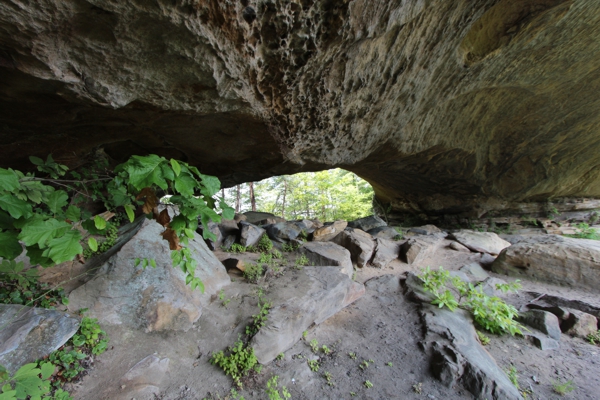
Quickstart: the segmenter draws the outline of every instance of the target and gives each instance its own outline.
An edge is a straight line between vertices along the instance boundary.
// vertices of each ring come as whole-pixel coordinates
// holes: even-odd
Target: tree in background
[[[282,216],[289,220],[304,218],[317,218],[323,221],[330,221],[338,219],[351,220],[372,214],[373,189],[367,182],[350,172],[340,169],[335,169],[311,173],[303,173],[274,177],[250,184],[236,187],[226,190],[226,197],[240,197],[240,211],[256,210],[268,212]],[[247,186],[247,190],[242,187]]]

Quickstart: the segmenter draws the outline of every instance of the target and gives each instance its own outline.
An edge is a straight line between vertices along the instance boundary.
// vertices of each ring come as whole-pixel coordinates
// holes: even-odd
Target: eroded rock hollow
[[[480,217],[494,211],[516,209],[568,197],[600,198],[600,3],[594,0],[197,0],[5,0],[0,5],[0,165],[24,168],[29,155],[44,156],[50,152],[60,161],[74,167],[94,149],[101,148],[117,162],[132,154],[154,153],[186,160],[229,185],[285,173],[341,167],[355,172],[373,185],[379,200],[393,209],[430,215],[461,214]],[[570,202],[575,208],[586,202]]]

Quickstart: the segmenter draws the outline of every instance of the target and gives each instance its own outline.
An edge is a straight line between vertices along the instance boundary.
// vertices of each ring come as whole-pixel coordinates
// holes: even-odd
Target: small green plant
[[[356,396],[356,392],[351,392],[349,393],[351,397],[352,397]]]
[[[326,345],[323,345],[321,348],[322,352],[327,355],[328,355],[333,351],[326,346]]]
[[[360,369],[363,370],[364,370],[369,367],[370,363],[374,362],[371,360],[363,360],[359,366]]]
[[[357,356],[354,352],[349,352],[348,354],[351,359],[356,360]]]
[[[230,393],[230,397],[229,395],[230,400],[245,400],[243,396],[242,396],[237,392],[235,388],[231,388]]]
[[[283,243],[282,246],[282,250],[285,252],[292,252],[296,251],[299,247],[299,245],[295,243]]]
[[[483,333],[479,331],[476,331],[480,342],[481,342],[481,344],[485,346],[486,345],[490,343],[490,338]]]
[[[76,347],[87,346],[90,350],[92,354],[97,355],[101,354],[107,349],[108,339],[106,336],[106,332],[101,329],[97,319],[87,317],[83,317],[79,329],[78,334],[75,334],[72,338],[73,345]]]
[[[420,394],[422,394],[422,390],[423,386],[421,382],[415,383],[412,387],[415,393]]]
[[[513,292],[517,293],[516,292],[522,288],[522,285],[520,284],[520,280],[516,280],[516,281],[508,283],[501,284],[497,284],[495,285],[496,289],[501,291],[504,293]]]
[[[579,228],[579,232],[575,234],[568,234],[564,236],[566,236],[576,238],[595,240],[600,240],[600,235],[596,230],[585,223],[581,223],[576,225],[575,225],[578,230]]]
[[[282,259],[283,256],[281,252],[276,249],[272,249],[271,252],[273,258],[276,259]]]
[[[295,268],[297,269],[301,269],[301,267],[309,265],[309,259],[305,256],[307,255],[302,254],[296,259],[295,264]]]
[[[240,244],[236,243],[232,244],[228,251],[228,252],[235,253],[241,253],[246,252],[246,247]]]
[[[390,367],[394,366],[393,365],[393,363],[392,362],[388,362],[386,365]]]
[[[252,316],[252,323],[246,327],[246,334],[250,336],[256,335],[261,328],[265,325],[268,319],[269,311],[272,306],[270,302],[266,301],[261,304],[261,300],[259,297],[259,301],[258,305],[260,309],[258,313]]]
[[[243,341],[239,340],[233,346],[228,348],[227,352],[221,351],[213,355],[210,359],[211,364],[219,366],[225,373],[231,377],[236,385],[240,388],[242,387],[241,379],[258,363],[252,347],[244,345]]]
[[[516,368],[512,364],[509,369],[505,371],[509,379],[514,386],[519,390],[520,390],[518,379],[518,372]]]
[[[549,206],[548,209],[547,213],[547,217],[550,219],[554,219],[556,217],[560,215],[560,213],[557,209],[557,208],[553,206]]]
[[[318,372],[320,365],[318,361],[319,360],[312,360],[308,359],[307,362],[312,372]]]
[[[283,360],[285,356],[285,354],[283,353],[279,353],[277,357],[276,358],[277,361]]]
[[[319,344],[317,340],[318,339],[312,339],[309,343],[310,346],[313,353],[317,354],[319,350]]]
[[[267,234],[264,234],[260,239],[256,245],[254,246],[258,251],[263,252],[268,252],[272,250],[273,248],[273,244],[271,240],[269,238]]]
[[[227,308],[228,305],[231,300],[231,298],[229,298],[222,301],[222,306],[226,308]]]
[[[251,264],[246,267],[246,268],[243,273],[244,277],[250,282],[253,283],[257,283],[260,278],[261,278],[264,272],[263,267],[259,264]]]
[[[589,334],[587,337],[588,342],[592,344],[593,345],[600,344],[600,330],[599,330],[594,333]]]
[[[335,386],[335,385],[332,379],[332,374],[329,372],[325,372],[323,375],[327,381],[327,384],[332,387]]]
[[[0,399],[4,400],[19,399],[25,399],[29,397],[38,399],[42,396],[50,392],[50,378],[54,371],[54,365],[48,362],[45,362],[40,365],[36,363],[25,364],[11,376],[5,368],[0,366],[0,384],[2,388],[2,392],[0,395]]]
[[[278,387],[278,378],[280,378],[276,375],[268,380],[267,384],[267,388],[266,392],[269,400],[281,400],[290,399],[291,395],[284,385],[281,390],[281,395]]]
[[[224,289],[221,289],[218,295],[219,300],[223,301],[225,297],[225,294]]]
[[[553,391],[558,394],[562,396],[573,391],[576,388],[572,380],[568,380],[567,382],[561,383],[558,381],[553,383]]]
[[[368,388],[372,388],[373,386],[373,384],[368,380],[367,379],[364,383],[364,385],[368,390]]]
[[[302,336],[303,339],[306,339],[308,334],[308,331],[303,331]]]

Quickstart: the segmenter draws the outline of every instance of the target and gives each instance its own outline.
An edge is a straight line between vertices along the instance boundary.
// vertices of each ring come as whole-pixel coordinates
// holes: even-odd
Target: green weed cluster
[[[268,319],[269,311],[272,306],[271,302],[261,302],[262,299],[259,298],[259,312],[252,316],[252,323],[246,327],[246,331],[245,331],[247,335],[252,336],[256,335],[261,328],[265,325]]]
[[[262,265],[258,264],[251,264],[246,267],[246,268],[243,273],[244,277],[250,282],[253,283],[257,283],[260,278],[263,274],[264,272]]]
[[[458,306],[471,312],[476,323],[484,329],[495,334],[510,333],[511,335],[522,334],[521,326],[515,319],[518,315],[518,311],[513,306],[506,303],[498,297],[485,294],[482,287],[464,282],[457,277],[451,278],[449,272],[440,267],[438,271],[427,268],[419,276],[423,283],[425,290],[435,295],[432,303],[440,308],[447,307],[453,312]],[[496,289],[503,291],[516,290],[521,286],[518,281],[514,283],[496,285]],[[460,294],[458,300],[454,293]]]
[[[278,378],[280,378],[276,375],[268,380],[266,392],[269,400],[283,400],[290,399],[291,395],[285,386],[283,386],[280,394],[278,386]]]
[[[596,230],[585,223],[581,223],[576,225],[576,227],[580,230],[578,233],[574,234],[568,234],[564,236],[566,236],[576,238],[596,240],[600,240],[600,235]]]
[[[245,345],[240,339],[233,346],[228,348],[226,352],[220,351],[212,356],[210,360],[211,364],[219,366],[224,372],[232,378],[237,386],[241,388],[242,384],[241,379],[249,373],[250,371],[258,362],[254,353],[254,349],[250,346]]]

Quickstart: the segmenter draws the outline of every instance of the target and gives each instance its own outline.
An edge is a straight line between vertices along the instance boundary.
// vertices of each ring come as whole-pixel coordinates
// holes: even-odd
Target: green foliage
[[[272,250],[273,246],[273,244],[268,235],[264,234],[260,239],[258,243],[254,246],[258,252],[268,252]]]
[[[13,260],[2,260],[0,263],[0,303],[9,304],[20,304],[35,307],[39,307],[52,309],[61,304],[68,305],[68,300],[62,289],[48,289],[46,284],[40,283],[37,280],[38,275],[36,269],[23,270],[24,266],[23,262],[16,262]]]
[[[520,389],[518,381],[518,372],[516,368],[512,364],[509,369],[505,371],[508,377],[511,382],[518,390]]]
[[[186,275],[186,283],[203,291],[203,284],[195,275],[196,262],[186,246],[193,237],[199,221],[205,226],[211,220],[219,222],[221,218],[214,209],[220,208],[225,218],[233,218],[234,211],[221,200],[217,202],[213,197],[219,191],[220,183],[217,178],[201,174],[197,168],[184,163],[153,155],[131,157],[127,162],[116,167],[113,173],[106,171],[106,161],[95,163],[90,170],[72,171],[73,180],[60,179],[67,172],[67,167],[56,163],[50,155],[46,161],[32,156],[31,160],[46,177],[38,177],[10,169],[0,169],[0,257],[9,261],[14,260],[22,251],[19,241],[25,244],[27,254],[32,262],[46,267],[73,259],[84,252],[82,245],[82,228],[92,235],[102,234],[108,238],[99,244],[95,238],[88,239],[85,255],[90,256],[108,249],[116,239],[116,228],[99,215],[93,217],[81,208],[82,203],[101,200],[110,212],[120,207],[132,222],[136,206],[141,206],[143,213],[154,215],[165,228],[163,238],[169,242],[174,266],[180,267]],[[177,206],[180,213],[172,221],[167,214],[155,212],[159,196],[169,195],[170,204]],[[204,229],[205,238],[215,238],[208,229]]]
[[[295,267],[296,269],[300,269],[302,266],[306,266],[309,265],[309,260],[306,255],[302,254],[296,259],[295,263]]]
[[[364,383],[364,385],[368,390],[368,388],[372,388],[373,386],[373,384],[368,380],[367,379]]]
[[[285,252],[293,252],[297,250],[300,246],[300,245],[296,243],[291,242],[289,243],[283,243],[282,246],[282,250]]]
[[[260,278],[263,274],[264,272],[263,267],[259,264],[251,264],[247,266],[243,272],[244,277],[250,282],[253,283],[257,283]]]
[[[269,311],[272,306],[271,302],[264,302],[263,301],[261,305],[261,301],[260,297],[258,305],[259,307],[259,312],[252,316],[252,324],[246,327],[246,334],[252,336],[256,335],[261,328],[265,325],[268,319]]]
[[[329,372],[325,372],[323,375],[326,380],[328,385],[332,387],[335,386],[335,385],[332,378],[333,378],[332,374]]]
[[[308,359],[307,362],[311,371],[316,372],[318,372],[320,367],[318,360],[312,360]]]
[[[235,243],[231,245],[231,247],[226,251],[233,253],[241,253],[246,252],[246,247],[240,244],[236,243]]]
[[[354,352],[349,352],[348,354],[351,359],[356,360],[357,356]]]
[[[363,360],[359,366],[360,369],[363,370],[367,369],[370,365],[372,363],[374,363],[374,361],[370,359],[371,360]]]
[[[267,388],[266,392],[269,400],[279,400],[290,399],[291,395],[284,385],[281,390],[281,395],[278,387],[278,378],[280,378],[276,375],[268,380],[267,384]]]
[[[277,361],[283,360],[285,356],[285,354],[283,353],[279,353],[277,357],[276,358]]]
[[[490,343],[490,338],[483,333],[479,331],[476,331],[478,337],[482,345],[484,345],[484,346]]]
[[[94,248],[88,244],[88,248],[83,250],[83,255],[86,259],[103,253],[107,251],[114,246],[117,240],[118,236],[118,229],[116,225],[112,223],[105,221],[104,227],[101,229],[104,231],[105,239],[100,242],[99,245],[96,241]],[[94,237],[89,240],[94,239],[95,243]],[[101,218],[103,221],[105,220]]]
[[[562,396],[573,391],[576,388],[572,380],[569,380],[561,384],[560,381],[558,381],[553,383],[553,391],[558,394]]]
[[[600,345],[600,330],[599,330],[594,333],[589,334],[587,337],[588,342],[592,344],[592,345],[596,345],[596,344]]]
[[[310,346],[313,353],[318,354],[319,348],[319,344],[317,340],[318,339],[312,339],[309,343]]]
[[[210,360],[211,364],[219,366],[224,372],[232,378],[237,386],[241,388],[242,384],[241,379],[258,363],[252,347],[246,345],[241,341],[238,340],[233,346],[228,348],[227,352],[221,351],[213,355]]]
[[[600,235],[596,230],[585,223],[581,223],[576,225],[576,228],[579,229],[579,232],[575,234],[568,234],[564,236],[566,236],[576,238],[588,239],[593,240],[600,240]]]
[[[321,348],[321,350],[324,354],[328,355],[331,354],[332,350],[330,349],[325,345],[324,344]]]
[[[513,306],[506,303],[498,297],[491,297],[485,294],[481,286],[476,286],[463,282],[457,277],[450,278],[449,272],[440,267],[439,270],[430,270],[428,266],[419,277],[422,281],[424,289],[434,295],[432,303],[442,308],[446,306],[452,311],[459,307],[469,310],[473,316],[475,322],[480,326],[491,333],[500,334],[508,332],[512,335],[522,334],[521,330],[522,326],[515,320],[519,313]],[[496,288],[505,292],[510,290],[515,291],[521,286],[517,280],[515,283],[497,285]],[[457,291],[461,299],[457,300],[451,290]],[[448,287],[449,282],[452,286]]]
[[[29,395],[33,399],[39,399],[50,392],[50,383],[49,379],[54,371],[54,366],[47,362],[40,365],[37,363],[31,363],[23,365],[14,375],[10,376],[4,367],[0,367],[0,384],[2,388],[2,392],[0,395],[0,400],[21,399],[26,399]],[[44,398],[50,398],[45,396]]]
[[[101,354],[107,349],[108,339],[105,332],[101,329],[97,319],[87,317],[83,317],[79,329],[79,333],[73,336],[72,340],[75,347],[87,346],[90,350],[92,354],[97,355]]]

